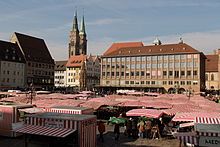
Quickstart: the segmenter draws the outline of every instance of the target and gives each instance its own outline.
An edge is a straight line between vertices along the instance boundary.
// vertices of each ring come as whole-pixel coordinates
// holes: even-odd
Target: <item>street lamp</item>
[[[187,89],[186,94],[187,98],[188,96],[188,100],[190,100],[190,97],[194,96],[193,95],[193,88],[192,90],[191,86]]]

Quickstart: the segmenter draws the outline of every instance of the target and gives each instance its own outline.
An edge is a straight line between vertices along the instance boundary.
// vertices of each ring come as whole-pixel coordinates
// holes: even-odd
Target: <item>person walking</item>
[[[104,141],[103,133],[105,132],[105,125],[101,120],[98,125],[98,130],[100,134],[99,135],[99,141],[100,139],[103,143]]]
[[[135,140],[138,136],[137,122],[136,119],[133,119],[132,122],[132,136]]]
[[[131,137],[132,131],[132,119],[131,117],[128,121],[127,119],[127,128],[126,126],[127,130],[128,137]]]
[[[146,126],[145,130],[146,134],[146,138],[151,138],[151,134],[152,122],[149,118],[146,122]]]
[[[120,126],[117,122],[114,127],[114,132],[115,140],[118,140],[120,135]]]
[[[139,132],[139,138],[144,138],[145,126],[145,124],[143,120],[141,120],[137,125]]]

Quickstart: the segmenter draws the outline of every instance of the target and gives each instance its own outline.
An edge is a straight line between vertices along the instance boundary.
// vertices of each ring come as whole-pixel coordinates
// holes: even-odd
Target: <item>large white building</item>
[[[1,89],[16,88],[24,88],[25,84],[25,60],[17,44],[12,43],[3,41],[0,41],[0,87]]]

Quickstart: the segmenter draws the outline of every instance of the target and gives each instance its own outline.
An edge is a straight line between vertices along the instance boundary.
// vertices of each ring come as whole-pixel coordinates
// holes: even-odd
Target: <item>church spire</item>
[[[74,18],[72,31],[74,31],[78,32],[78,27],[77,14],[77,9],[75,12]]]
[[[78,34],[86,35],[85,28],[84,16],[83,14],[81,24],[80,33]]]

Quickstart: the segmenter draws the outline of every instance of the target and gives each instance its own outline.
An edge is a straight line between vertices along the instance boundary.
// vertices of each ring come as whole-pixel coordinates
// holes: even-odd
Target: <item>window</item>
[[[211,81],[214,81],[214,74],[211,74]]]
[[[179,77],[179,71],[175,71],[174,74],[175,77]]]
[[[107,72],[107,76],[110,76],[110,72]]]
[[[158,60],[162,60],[162,56],[158,56]]]
[[[198,58],[198,54],[194,54],[193,58],[194,56],[194,58]]]
[[[135,64],[131,64],[131,69],[135,69]]]
[[[175,55],[174,58],[176,60],[177,60],[181,57],[179,55]]]
[[[197,76],[198,74],[197,70],[194,70],[193,73],[194,76]]]
[[[136,65],[136,69],[140,69],[140,64],[138,62]]]
[[[191,62],[187,62],[187,67],[191,67]]]
[[[174,65],[176,69],[177,68],[179,67],[179,63],[176,62]]]
[[[131,61],[135,61],[135,57],[131,57]]]
[[[185,76],[185,71],[181,71],[181,76]]]
[[[111,60],[111,58],[107,58],[107,62],[110,62]]]
[[[136,61],[140,61],[142,59],[140,57],[136,57]]]
[[[124,68],[126,66],[123,64],[121,64],[121,68]]]
[[[141,71],[141,76],[144,76],[145,74],[145,72],[143,71]]]
[[[163,63],[163,67],[166,68],[167,68],[168,63],[167,65],[167,63]]]
[[[169,60],[173,60],[173,55],[169,55]]]
[[[180,84],[181,85],[185,85],[185,81],[181,81]]]
[[[121,57],[121,62],[124,62],[125,60],[124,56],[122,59]]]
[[[156,63],[152,63],[152,68],[156,68]]]
[[[142,86],[144,83],[144,81],[141,81]]]
[[[147,71],[146,74],[147,77],[150,76],[150,71]]]
[[[194,67],[198,67],[198,62],[196,61],[194,61],[193,64]]]
[[[116,62],[120,62],[120,58],[116,58]]]
[[[198,85],[198,81],[193,81],[193,85]]]
[[[111,68],[115,68],[115,64],[112,64]]]
[[[185,55],[180,55],[180,59],[185,59]]]
[[[126,64],[126,69],[130,69],[130,64]]]
[[[145,61],[146,57],[144,56],[141,57],[142,62]]]
[[[191,76],[191,71],[187,71],[187,76]]]
[[[173,71],[169,71],[169,76],[172,76],[173,75]]]
[[[115,62],[115,58],[111,58],[112,62]]]
[[[185,63],[183,62],[180,63],[181,68],[184,68],[185,67]]]
[[[151,81],[151,84],[154,85],[157,83],[155,81]]]
[[[152,60],[156,60],[157,58],[157,56],[152,56]]]
[[[167,71],[163,71],[163,76],[166,76],[167,75]]]
[[[150,81],[146,81],[146,84],[149,85],[150,85]]]
[[[151,60],[151,57],[149,56],[147,56],[147,60]]]
[[[134,71],[131,71],[130,74],[132,76],[134,76]]]
[[[144,69],[145,68],[145,64],[143,63],[141,63],[141,69]]]
[[[163,81],[163,85],[167,85],[167,81]]]
[[[125,84],[129,84],[129,81],[125,81]]]
[[[130,61],[130,57],[126,57],[126,60],[127,62]]]
[[[130,81],[130,84],[134,84],[134,81]]]
[[[173,63],[169,63],[169,68],[173,68]]]
[[[129,76],[129,72],[126,72],[126,76],[128,77]]]
[[[121,76],[124,76],[124,72],[121,72]]]
[[[189,60],[192,56],[193,55],[187,55],[187,57]]]
[[[169,85],[173,85],[173,81],[169,81],[168,83]]]
[[[139,76],[139,71],[136,71],[135,74],[135,76]]]
[[[168,56],[164,56],[164,60],[167,60],[168,58]]]
[[[162,68],[162,63],[158,63],[158,68]]]
[[[111,76],[115,76],[114,72],[111,72]]]
[[[146,65],[146,68],[150,68],[150,64],[148,62]]]

